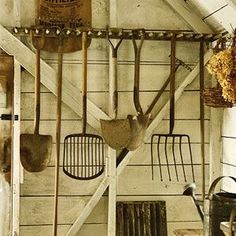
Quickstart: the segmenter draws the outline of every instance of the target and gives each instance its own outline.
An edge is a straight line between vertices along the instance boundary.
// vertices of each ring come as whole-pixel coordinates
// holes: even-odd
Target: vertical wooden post
[[[215,108],[211,108],[210,113],[210,146],[209,155],[210,171],[209,169],[210,175],[210,182],[211,184],[215,178],[219,177],[222,173],[221,167],[222,147],[222,133],[223,113],[223,109]],[[216,190],[214,191],[219,191],[220,189],[220,185],[216,186]]]
[[[19,235],[19,223],[20,201],[20,182],[21,176],[20,171],[21,173],[20,156],[20,118],[19,116],[19,120],[12,120],[13,127],[12,132],[12,136],[13,140],[12,145],[12,179],[12,230],[11,235],[14,236]],[[13,109],[13,114],[16,115],[20,116],[20,91],[21,85],[20,87],[21,75],[21,66],[18,61],[14,60],[14,88]]]
[[[205,179],[206,179],[205,176],[206,173],[205,168],[205,124],[204,117],[205,119],[204,110],[204,102],[202,97],[202,93],[204,88],[204,42],[202,39],[200,42],[200,63],[199,67],[200,73],[199,72],[200,88],[200,126],[201,144],[201,156],[202,174],[202,197],[204,200],[205,196],[205,184],[206,186]]]
[[[108,153],[109,163],[108,167],[109,166],[108,174],[109,182],[108,209],[108,236],[115,236],[116,234],[116,204],[117,184],[116,165],[116,151],[111,148],[109,148]]]
[[[108,159],[109,157],[108,166],[109,170],[108,171],[109,184],[108,207],[108,236],[115,236],[116,234],[116,196],[117,184],[116,163],[116,151],[109,147],[108,150]],[[110,0],[109,5],[109,22],[111,27],[117,27],[117,0]],[[112,66],[112,52],[110,49],[109,54],[109,93],[110,97],[113,97],[114,91],[113,92],[114,86],[112,86],[113,80],[114,75],[113,74],[114,72]],[[113,111],[109,111],[112,113],[109,115],[112,115]]]

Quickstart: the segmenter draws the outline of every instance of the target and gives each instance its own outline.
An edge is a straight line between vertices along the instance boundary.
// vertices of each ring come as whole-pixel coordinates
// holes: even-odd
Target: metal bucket
[[[223,192],[215,193],[214,192],[216,186],[219,181],[224,178],[227,177],[235,181],[236,183],[236,178],[235,178],[231,176],[221,176],[214,180],[210,187],[207,198],[205,199],[204,204],[204,210],[205,214],[204,221],[204,236],[224,236],[224,234],[221,230],[220,227],[220,223],[229,219],[232,209],[236,207],[236,194],[234,193]]]

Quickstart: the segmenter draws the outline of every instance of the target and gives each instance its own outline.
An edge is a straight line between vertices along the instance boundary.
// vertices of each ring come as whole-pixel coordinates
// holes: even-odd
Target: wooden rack
[[[110,28],[106,29],[92,28],[66,28],[60,29],[62,28],[56,26],[46,27],[39,26],[39,27],[34,26],[32,27],[16,27],[9,29],[13,34],[22,35],[26,36],[30,34],[30,32],[34,32],[34,34],[39,36],[43,34],[47,37],[77,37],[81,36],[83,31],[87,31],[90,38],[99,38],[104,39],[109,37],[110,38],[118,39],[121,38],[128,40],[132,39],[133,37],[138,38],[143,34],[145,35],[145,40],[168,41],[175,35],[176,41],[189,41],[198,42],[202,40],[206,42],[212,42],[220,38],[226,37],[229,35],[226,32],[218,34],[203,34],[195,33],[190,30],[170,30],[136,29],[128,29]]]

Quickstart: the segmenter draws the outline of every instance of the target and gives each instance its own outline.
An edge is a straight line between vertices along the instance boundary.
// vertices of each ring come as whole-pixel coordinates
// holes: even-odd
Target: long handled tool
[[[172,172],[174,171],[177,181],[180,181],[179,175],[180,169],[179,171],[179,166],[181,167],[182,171],[183,178],[186,183],[187,179],[187,176],[185,168],[186,166],[190,166],[192,175],[192,180],[195,181],[192,153],[190,139],[189,135],[183,134],[173,134],[175,119],[175,61],[176,45],[175,36],[173,36],[171,43],[171,70],[170,91],[170,125],[168,134],[153,134],[151,140],[151,155],[152,175],[153,178],[154,158],[157,157],[159,170],[160,172],[160,178],[163,182],[163,168],[165,167],[168,177],[169,181],[173,181]],[[187,155],[184,155],[183,150],[184,140],[187,145]],[[164,150],[160,147],[163,146],[161,142],[164,139]],[[175,167],[173,171],[171,171],[171,166]],[[188,159],[186,158],[190,159],[188,163],[184,162]],[[161,160],[165,158],[165,163]],[[171,157],[169,156],[171,152]],[[171,164],[173,161],[173,165]],[[170,151],[167,150],[170,149]]]
[[[48,135],[43,135],[39,134],[40,110],[40,51],[43,47],[45,43],[45,39],[44,36],[35,38],[32,34],[32,40],[33,44],[36,49],[36,63],[35,86],[35,109],[34,130],[34,134],[21,134],[20,139],[20,159],[23,166],[27,171],[32,172],[39,172],[45,169],[49,162],[51,156],[52,144],[52,136]]]
[[[130,143],[132,135],[131,127],[132,119],[128,118],[122,119],[117,119],[118,104],[117,79],[118,81],[117,74],[117,59],[119,46],[121,45],[122,39],[118,41],[118,42],[115,46],[109,38],[108,39],[108,40],[111,46],[112,54],[112,58],[110,68],[111,72],[110,70],[112,80],[111,85],[111,89],[115,92],[111,95],[110,100],[111,114],[114,119],[110,120],[100,120],[101,126],[102,135],[106,143],[111,147],[116,150],[117,150],[121,149],[125,147]]]
[[[140,67],[141,51],[144,40],[144,33],[142,29],[141,31],[137,31],[140,36],[140,40],[138,44],[137,44],[135,39],[134,36],[132,40],[133,44],[135,57],[134,80],[133,95],[134,105],[138,115],[137,116],[137,122],[135,122],[133,127],[132,128],[133,134],[132,132],[132,137],[131,141],[127,147],[127,149],[131,151],[136,149],[142,144],[149,121],[150,115],[151,114],[144,114],[143,110],[140,103],[139,91],[140,83]],[[134,30],[133,35],[137,34],[136,30],[135,32]]]
[[[140,55],[142,46],[144,39],[144,34],[145,33],[141,32],[141,39],[138,47],[134,38],[133,42],[135,54],[135,69],[134,82],[133,97],[135,108],[137,112],[137,115],[128,115],[126,119],[101,120],[100,119],[101,124],[101,128],[104,139],[108,145],[114,149],[120,150],[118,149],[126,148],[131,151],[135,149],[140,146],[143,140],[150,116],[149,114],[145,115],[141,107],[139,99],[139,82],[140,78],[139,74]],[[112,44],[113,55],[112,66],[114,70],[113,74],[115,82],[117,79],[117,51],[121,41],[120,41],[115,48]],[[138,33],[134,31],[135,35]]]
[[[55,180],[54,199],[54,212],[53,231],[53,236],[57,236],[57,232],[58,214],[58,200],[59,180],[59,168],[60,154],[60,150],[61,130],[61,110],[62,90],[62,73],[63,53],[63,40],[61,36],[60,39],[60,43],[58,49],[58,72],[57,77],[58,75],[57,81],[58,79],[57,94],[57,112],[56,131],[56,150],[55,169]]]
[[[98,135],[86,133],[87,113],[87,32],[83,32],[82,37],[82,42],[83,62],[82,66],[83,84],[83,115],[82,119],[83,123],[83,128],[82,133],[76,134],[71,134],[66,136],[64,140],[64,146],[63,169],[64,173],[69,176],[76,179],[84,180],[93,179],[97,177],[103,173],[104,169],[105,162],[104,143],[103,139]]]

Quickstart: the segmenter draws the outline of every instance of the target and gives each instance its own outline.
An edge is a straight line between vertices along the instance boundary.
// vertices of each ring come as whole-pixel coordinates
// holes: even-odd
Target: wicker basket
[[[204,89],[202,94],[204,101],[205,105],[216,108],[228,108],[233,106],[233,104],[231,102],[225,101],[223,97],[222,96],[222,88],[220,87],[216,87],[212,88],[206,88]]]

